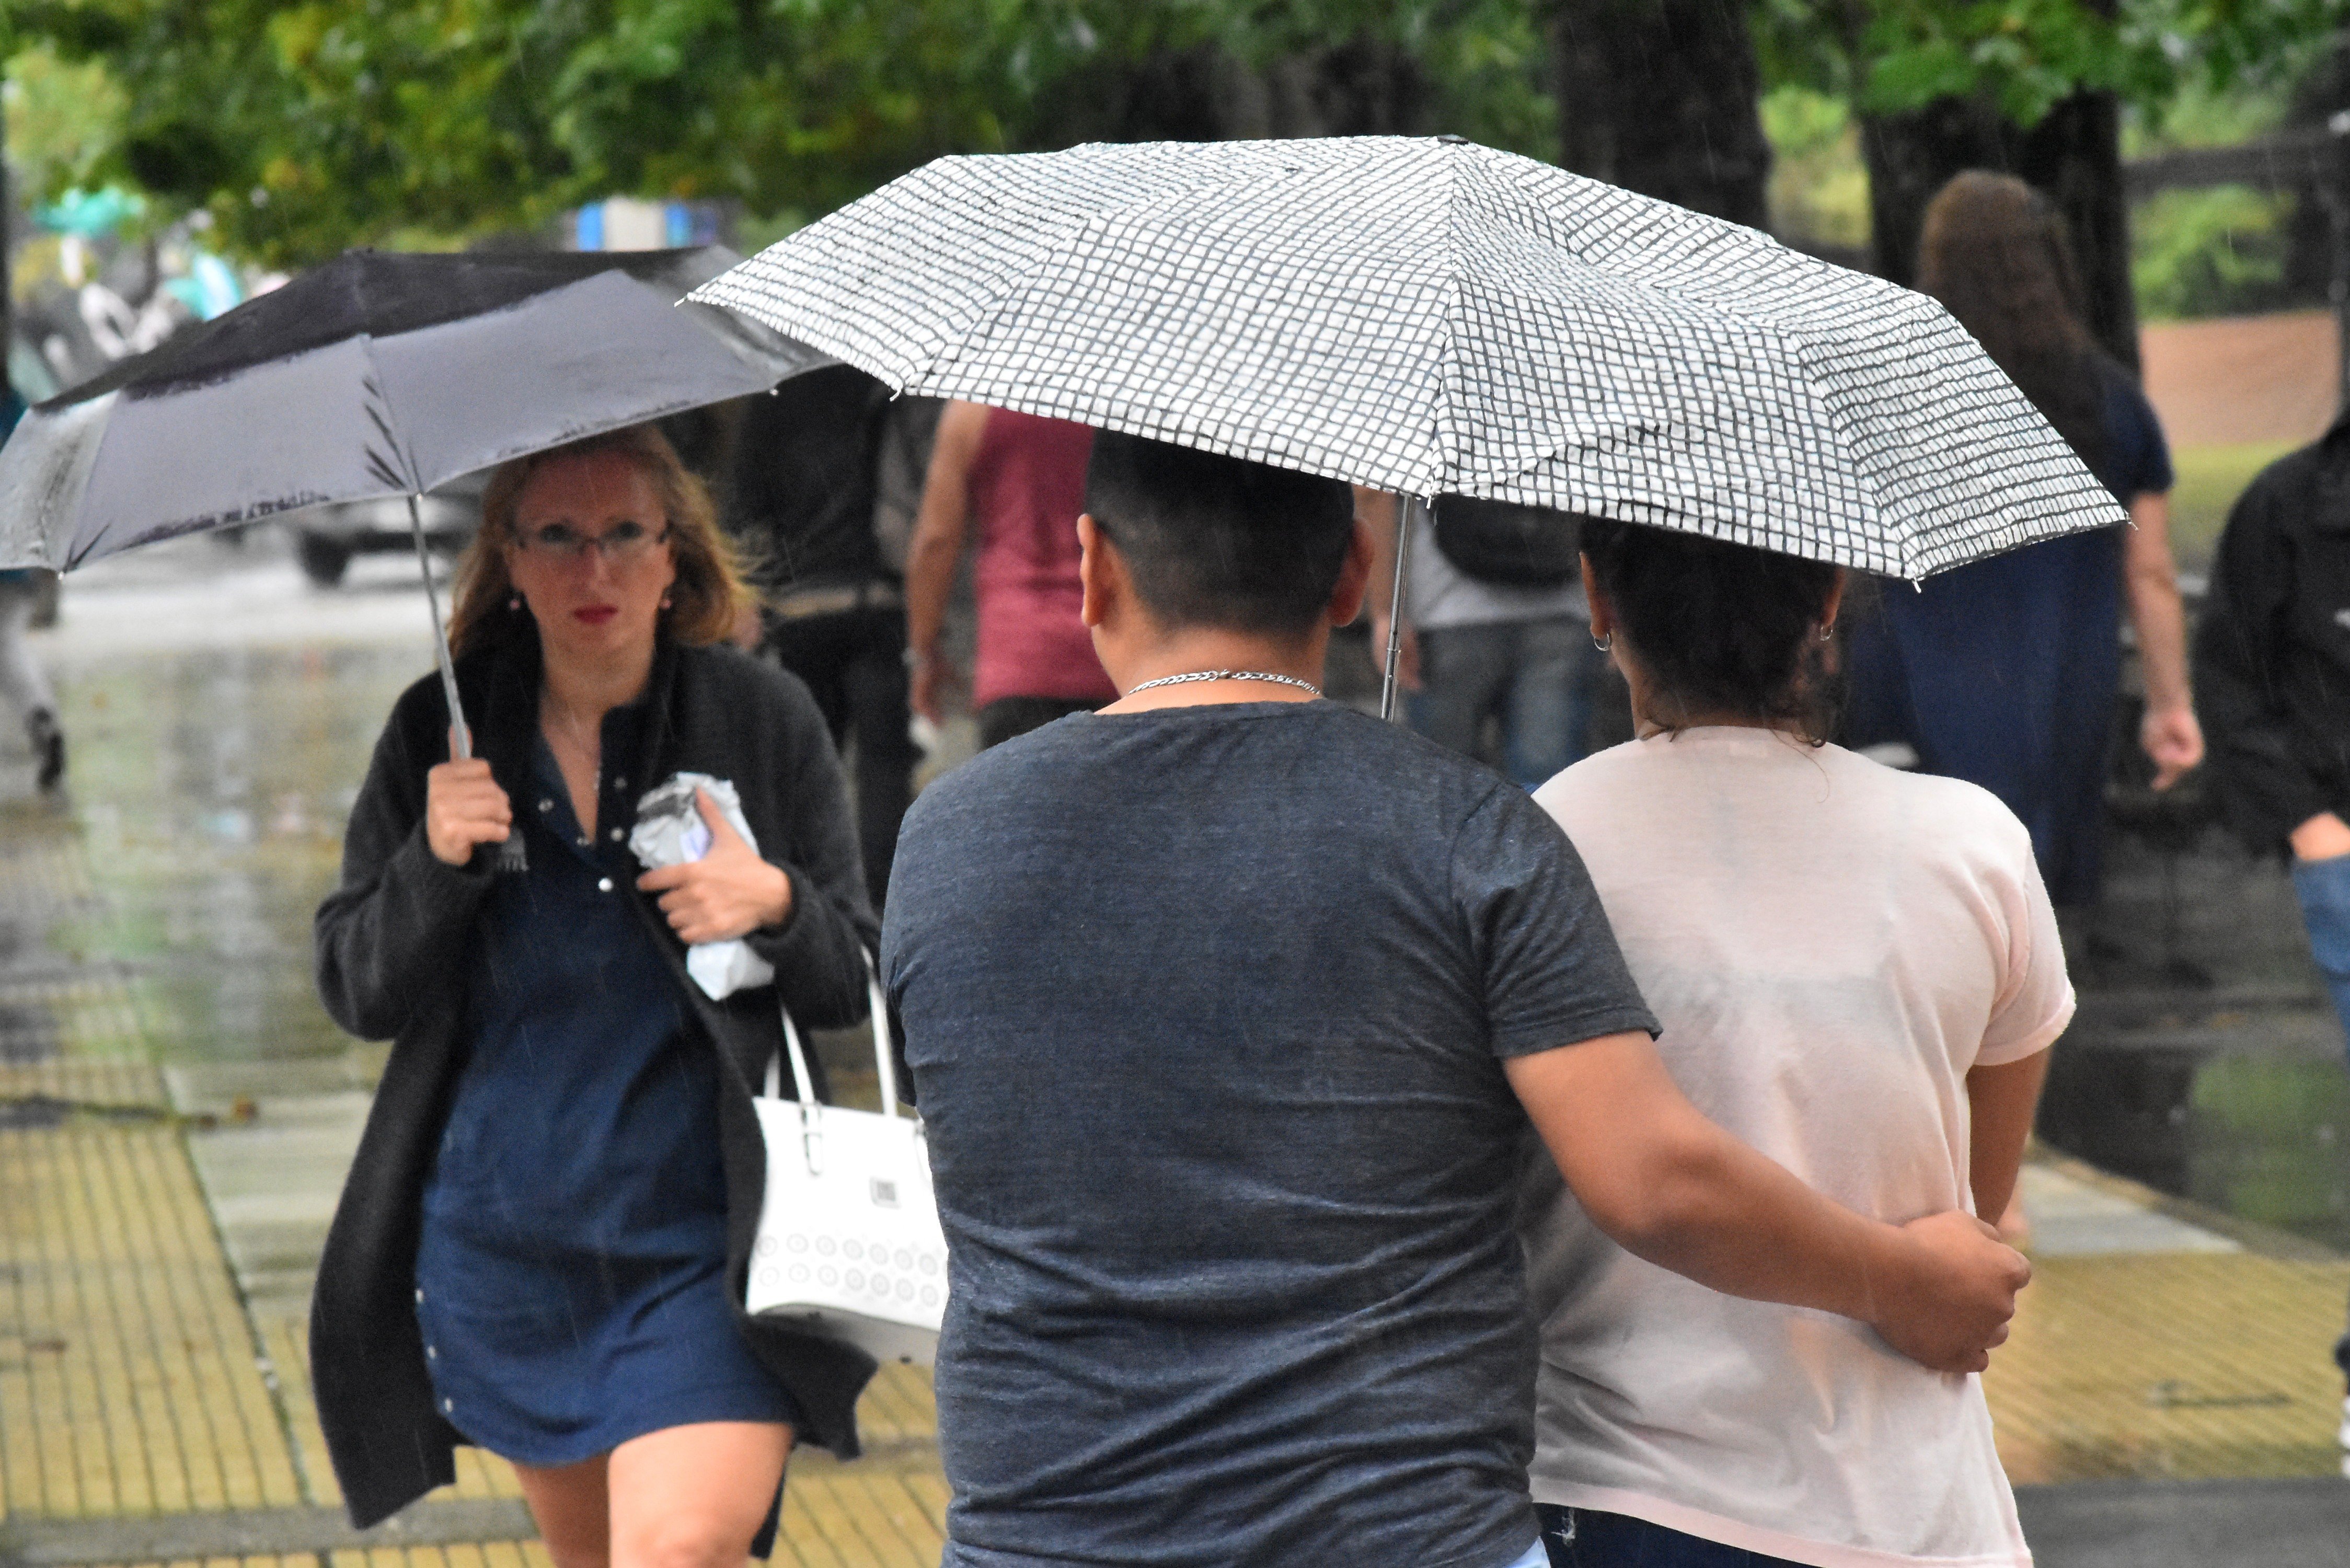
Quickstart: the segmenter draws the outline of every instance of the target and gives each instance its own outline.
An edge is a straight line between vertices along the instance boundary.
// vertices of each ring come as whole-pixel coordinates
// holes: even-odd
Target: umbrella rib
[[[412,452],[407,451],[390,420],[381,375],[375,355],[376,337],[371,333],[361,335],[369,368],[361,381],[367,416],[387,447],[400,459],[401,467],[396,470],[373,441],[369,444],[366,456],[370,472],[411,496],[422,490]]]

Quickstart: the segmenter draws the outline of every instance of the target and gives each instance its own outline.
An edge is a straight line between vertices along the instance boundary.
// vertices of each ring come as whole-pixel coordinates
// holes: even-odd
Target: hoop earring
[[[1612,651],[1613,632],[1603,636],[1595,634],[1592,638],[1592,643],[1596,649],[1605,654]]]
[[[1833,622],[1824,622],[1821,626],[1819,632],[1819,639],[1824,644],[1833,642],[1835,634],[1835,627]]]

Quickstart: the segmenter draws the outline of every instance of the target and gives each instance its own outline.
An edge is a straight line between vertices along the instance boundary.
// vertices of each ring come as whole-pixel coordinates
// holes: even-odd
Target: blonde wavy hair
[[[458,566],[449,632],[452,652],[460,657],[531,627],[526,609],[509,609],[514,594],[506,561],[505,547],[521,544],[514,524],[519,495],[533,474],[550,464],[606,452],[625,456],[649,479],[664,514],[676,575],[660,623],[667,634],[682,644],[708,644],[730,638],[740,611],[754,602],[738,551],[718,525],[716,507],[704,483],[683,465],[671,443],[656,426],[647,423],[608,431],[508,462],[495,471],[482,497],[482,527]]]

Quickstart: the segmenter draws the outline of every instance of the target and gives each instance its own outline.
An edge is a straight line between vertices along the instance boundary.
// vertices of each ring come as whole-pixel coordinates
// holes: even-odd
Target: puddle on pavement
[[[2105,907],[2095,922],[2103,952],[2069,941],[2083,1010],[2059,1047],[2039,1126],[2043,1137],[2058,1147],[2154,1188],[2350,1252],[2350,1073],[2345,1075],[2341,1035],[2313,965],[2291,888],[2279,867],[2251,859],[2214,829],[2185,853],[2170,857],[2123,833],[2109,836]]]
[[[311,914],[338,877],[341,831],[379,732],[399,691],[421,672],[412,649],[260,649],[228,648],[163,657],[105,659],[59,674],[72,748],[73,793],[104,915],[102,926],[61,929],[55,945],[128,961],[148,993],[146,1012],[164,1060],[289,1060],[346,1055],[351,1044],[323,1013],[311,985]]]

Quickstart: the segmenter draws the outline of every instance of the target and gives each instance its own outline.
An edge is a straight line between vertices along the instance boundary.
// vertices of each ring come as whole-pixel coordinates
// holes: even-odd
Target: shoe
[[[36,709],[26,718],[26,729],[36,758],[37,788],[44,794],[53,792],[62,780],[65,769],[65,737],[53,711],[47,709]]]

